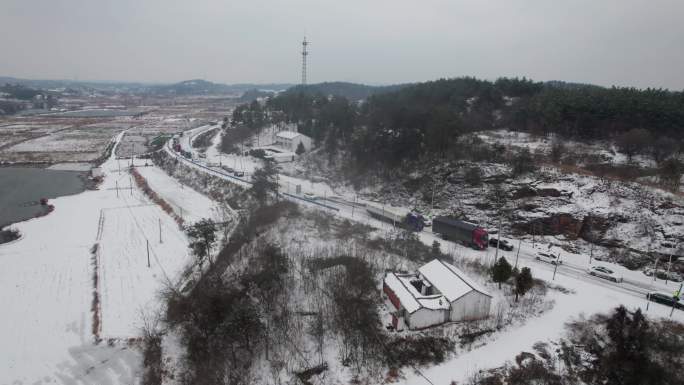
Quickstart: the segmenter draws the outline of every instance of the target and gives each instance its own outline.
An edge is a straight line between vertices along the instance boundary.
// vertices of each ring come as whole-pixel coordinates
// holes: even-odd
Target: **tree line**
[[[468,149],[463,137],[472,132],[506,127],[511,129],[539,134],[556,134],[561,137],[585,141],[610,139],[617,142],[619,149],[629,157],[641,153],[653,155],[659,163],[679,152],[684,135],[680,128],[684,127],[684,93],[658,89],[612,88],[556,82],[542,83],[523,78],[502,78],[492,81],[463,77],[408,85],[390,92],[371,95],[366,100],[351,102],[344,97],[308,92],[296,87],[267,100],[263,106],[255,102],[238,107],[233,114],[234,122],[252,127],[266,122],[295,124],[300,132],[311,137],[332,156],[342,149],[351,155],[351,162],[358,170],[379,167],[398,169],[407,161],[453,158]]]

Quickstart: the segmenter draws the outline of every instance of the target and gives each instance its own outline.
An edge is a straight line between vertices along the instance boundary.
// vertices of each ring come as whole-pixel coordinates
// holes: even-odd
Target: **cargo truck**
[[[422,231],[425,226],[425,220],[422,215],[398,208],[389,206],[379,207],[368,205],[366,208],[367,212],[373,217],[379,220],[413,231]]]
[[[441,235],[443,239],[459,242],[466,246],[481,250],[488,248],[488,234],[486,230],[475,224],[454,218],[443,216],[433,218],[432,225],[432,232]]]

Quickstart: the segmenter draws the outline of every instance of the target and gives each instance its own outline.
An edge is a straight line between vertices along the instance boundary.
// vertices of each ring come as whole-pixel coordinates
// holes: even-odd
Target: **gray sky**
[[[299,82],[301,41],[305,32],[310,42],[309,83],[337,80],[379,84],[419,81],[467,75],[491,79],[501,76],[526,76],[538,80],[565,80],[599,84],[684,89],[684,0],[470,0],[411,0],[113,0],[0,0],[0,76],[167,82],[198,78],[221,82]]]

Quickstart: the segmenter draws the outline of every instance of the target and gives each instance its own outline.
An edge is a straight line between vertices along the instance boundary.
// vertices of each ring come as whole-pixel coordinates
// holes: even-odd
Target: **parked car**
[[[303,196],[305,199],[314,200],[316,199],[316,197],[313,193],[307,192],[306,191],[303,195]]]
[[[590,275],[605,279],[610,280],[617,283],[623,281],[623,277],[619,276],[613,271],[603,266],[593,266],[586,271]]]
[[[242,171],[235,171],[234,174],[234,176],[239,177],[244,177],[245,175],[246,174]]]
[[[655,270],[651,268],[643,269],[643,274],[648,276],[652,276],[655,274],[657,278],[663,280],[667,279],[676,282],[680,282],[683,280],[681,274],[672,271],[668,272],[663,270]]]
[[[236,171],[233,168],[224,166],[225,167],[223,167],[226,172],[230,173],[234,173]]]
[[[655,302],[671,307],[674,303],[675,308],[684,309],[684,303],[672,296],[667,294],[656,292],[651,292],[646,294],[647,300]]]
[[[562,262],[559,257],[559,256],[544,252],[539,252],[536,257],[536,260],[545,262],[550,263],[554,265],[558,264],[562,264]]]
[[[512,251],[514,247],[513,246],[513,245],[506,240],[501,238],[499,248],[503,250],[510,251]],[[490,246],[496,247],[499,242],[496,238],[490,238],[489,243]]]

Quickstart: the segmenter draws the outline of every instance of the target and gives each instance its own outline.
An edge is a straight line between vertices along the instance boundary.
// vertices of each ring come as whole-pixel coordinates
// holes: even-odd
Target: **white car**
[[[307,192],[303,194],[303,196],[305,199],[314,200],[316,199],[316,196],[312,193]]]
[[[613,271],[603,266],[593,266],[586,271],[590,275],[605,279],[618,283],[623,281],[623,277],[618,275]]]
[[[554,265],[561,264],[562,264],[562,262],[558,256],[548,253],[543,252],[539,252],[536,257],[535,260],[546,262]]]

